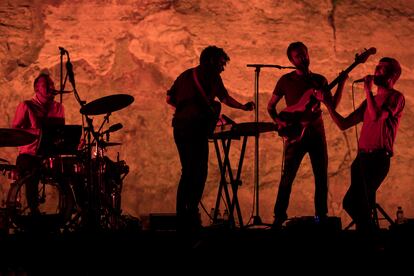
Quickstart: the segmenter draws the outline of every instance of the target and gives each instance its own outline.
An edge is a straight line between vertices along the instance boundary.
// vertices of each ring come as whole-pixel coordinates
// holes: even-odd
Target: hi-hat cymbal
[[[10,128],[0,128],[0,147],[10,147],[23,146],[31,143],[35,141],[38,137],[38,135],[34,134],[31,133],[26,130],[22,129]]]
[[[95,100],[87,104],[80,109],[80,112],[85,115],[98,115],[105,114],[119,110],[124,108],[130,105],[134,101],[134,97],[130,95],[124,94],[116,94],[114,95],[106,96]]]

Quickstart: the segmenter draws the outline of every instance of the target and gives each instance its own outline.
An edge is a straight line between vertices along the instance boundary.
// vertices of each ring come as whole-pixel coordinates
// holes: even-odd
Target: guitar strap
[[[193,78],[198,89],[198,90],[208,106],[214,114],[215,112],[215,111],[210,102],[205,92],[205,91],[201,85],[198,79],[196,69],[195,67],[192,71],[193,75]]]

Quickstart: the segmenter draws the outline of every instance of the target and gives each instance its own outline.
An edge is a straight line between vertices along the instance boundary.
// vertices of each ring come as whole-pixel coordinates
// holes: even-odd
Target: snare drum
[[[83,166],[79,158],[75,155],[56,155],[58,156],[49,157],[43,160],[43,170],[46,175],[54,176],[58,175],[69,176],[79,175],[79,174],[83,173]]]
[[[5,175],[7,175],[7,178],[10,180],[17,180],[18,178],[18,174],[16,166],[11,164],[0,164],[0,171]]]

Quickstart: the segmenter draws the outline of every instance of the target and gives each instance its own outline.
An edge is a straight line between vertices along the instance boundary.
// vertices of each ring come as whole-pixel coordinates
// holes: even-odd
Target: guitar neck
[[[350,73],[360,62],[353,62],[349,67],[339,74],[339,76],[332,81],[332,82],[328,84],[328,90],[330,90],[337,85],[342,76]]]

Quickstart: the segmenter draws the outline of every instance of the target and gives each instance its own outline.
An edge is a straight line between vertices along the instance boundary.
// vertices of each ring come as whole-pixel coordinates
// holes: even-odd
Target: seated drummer
[[[54,100],[56,94],[54,83],[49,74],[42,72],[34,81],[34,88],[35,94],[32,99],[23,101],[18,105],[12,125],[13,128],[18,128],[27,129],[36,134],[40,134],[40,130],[44,127],[56,125],[65,125],[64,108],[62,104]],[[24,177],[28,177],[26,184],[26,197],[31,214],[40,214],[39,207],[38,188],[38,184],[40,176],[41,160],[37,153],[40,140],[39,138],[30,144],[19,147],[19,154],[16,161],[17,170],[20,178]]]

